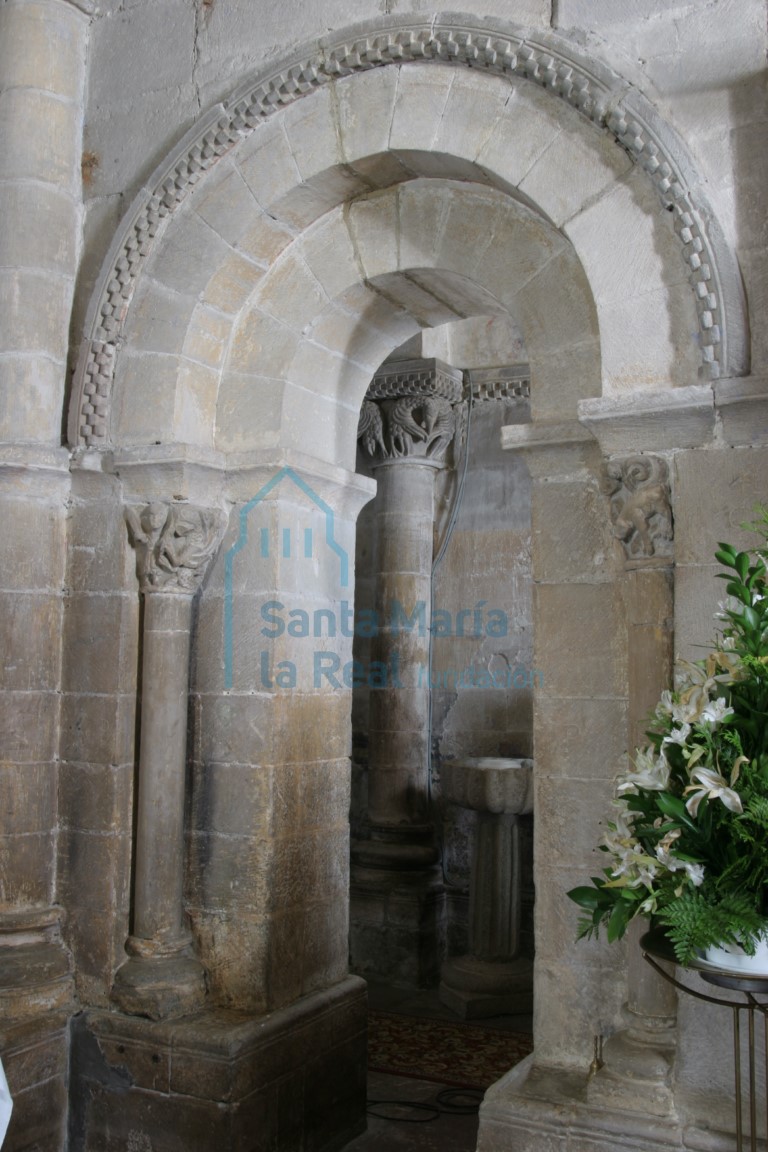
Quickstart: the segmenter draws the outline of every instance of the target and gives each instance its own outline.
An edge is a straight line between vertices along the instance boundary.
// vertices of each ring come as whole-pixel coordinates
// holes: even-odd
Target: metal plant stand
[[[737,1152],[742,1152],[748,1147],[750,1152],[757,1152],[757,1082],[755,1051],[756,1013],[763,1019],[763,1043],[765,1059],[764,1083],[767,1130],[768,1126],[768,1002],[759,1002],[755,997],[759,995],[768,996],[768,976],[746,975],[692,961],[685,967],[696,972],[709,984],[743,993],[746,1000],[742,1003],[723,999],[696,991],[676,980],[658,961],[677,964],[673,949],[665,937],[650,931],[642,937],[640,943],[644,958],[663,978],[685,994],[707,1002],[730,1008],[732,1012],[735,1100],[736,1144]],[[742,1012],[747,1015],[747,1072],[749,1125],[745,1133],[743,1111],[743,1078],[741,1044],[742,1032]]]

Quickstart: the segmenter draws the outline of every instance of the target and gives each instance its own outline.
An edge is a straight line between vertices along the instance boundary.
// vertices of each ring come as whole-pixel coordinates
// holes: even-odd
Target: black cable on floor
[[[443,1089],[436,1095],[436,1102],[443,1112],[455,1115],[470,1115],[478,1112],[484,1096],[484,1092],[477,1089]],[[461,1103],[462,1098],[467,1103]]]
[[[401,1123],[423,1123],[432,1122],[439,1119],[441,1115],[471,1115],[478,1112],[484,1095],[482,1091],[474,1089],[443,1089],[436,1095],[434,1103],[428,1103],[399,1100],[367,1100],[367,1111],[369,1115],[387,1121]],[[376,1108],[388,1108],[409,1109],[415,1112],[427,1112],[432,1114],[422,1116],[382,1115]]]
[[[367,1105],[367,1113],[382,1120],[401,1123],[423,1123],[435,1121],[440,1117],[441,1111],[437,1106],[411,1101],[387,1100],[380,1101],[368,1100]],[[404,1116],[384,1115],[373,1110],[380,1107],[395,1107],[405,1109],[411,1109],[415,1111],[427,1111],[433,1114],[426,1116]]]

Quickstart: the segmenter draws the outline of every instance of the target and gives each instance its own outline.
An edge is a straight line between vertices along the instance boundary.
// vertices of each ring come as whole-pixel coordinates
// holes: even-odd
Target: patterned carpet
[[[451,1086],[484,1090],[532,1051],[532,1037],[527,1034],[488,1030],[471,1024],[448,1022],[375,1011],[369,1012],[369,1066],[371,1070],[431,1081]]]

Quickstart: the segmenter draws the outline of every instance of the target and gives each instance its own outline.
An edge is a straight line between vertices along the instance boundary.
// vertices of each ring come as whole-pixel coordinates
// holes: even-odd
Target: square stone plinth
[[[74,1033],[72,1087],[77,1131],[70,1134],[72,1152],[123,1152],[127,1148],[151,1148],[156,1152],[261,1152],[282,1148],[303,1152],[333,1152],[365,1129],[367,1050],[367,999],[364,981],[353,976],[328,989],[307,997],[282,1010],[257,1018],[216,1008],[173,1021],[156,1022],[105,1011],[93,1011],[80,1018]]]

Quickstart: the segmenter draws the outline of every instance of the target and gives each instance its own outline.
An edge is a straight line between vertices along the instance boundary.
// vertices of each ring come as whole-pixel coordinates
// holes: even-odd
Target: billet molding
[[[498,400],[520,403],[529,402],[531,394],[531,376],[529,364],[521,364],[489,368],[467,370],[466,375],[468,394],[474,403]]]
[[[448,64],[479,69],[493,75],[526,80],[545,89],[612,136],[655,185],[662,209],[672,213],[699,319],[703,375],[713,379],[725,372],[737,375],[744,369],[746,334],[743,297],[735,263],[721,235],[682,143],[640,94],[604,65],[581,57],[577,49],[559,36],[544,32],[528,37],[523,29],[490,19],[481,24],[450,13],[424,18],[390,17],[372,21],[307,44],[277,66],[264,71],[202,117],[139,192],[116,234],[91,304],[74,383],[69,435],[71,445],[108,446],[111,389],[125,321],[144,264],[175,211],[210,169],[276,112],[310,92],[341,78],[379,67],[413,62]]]

